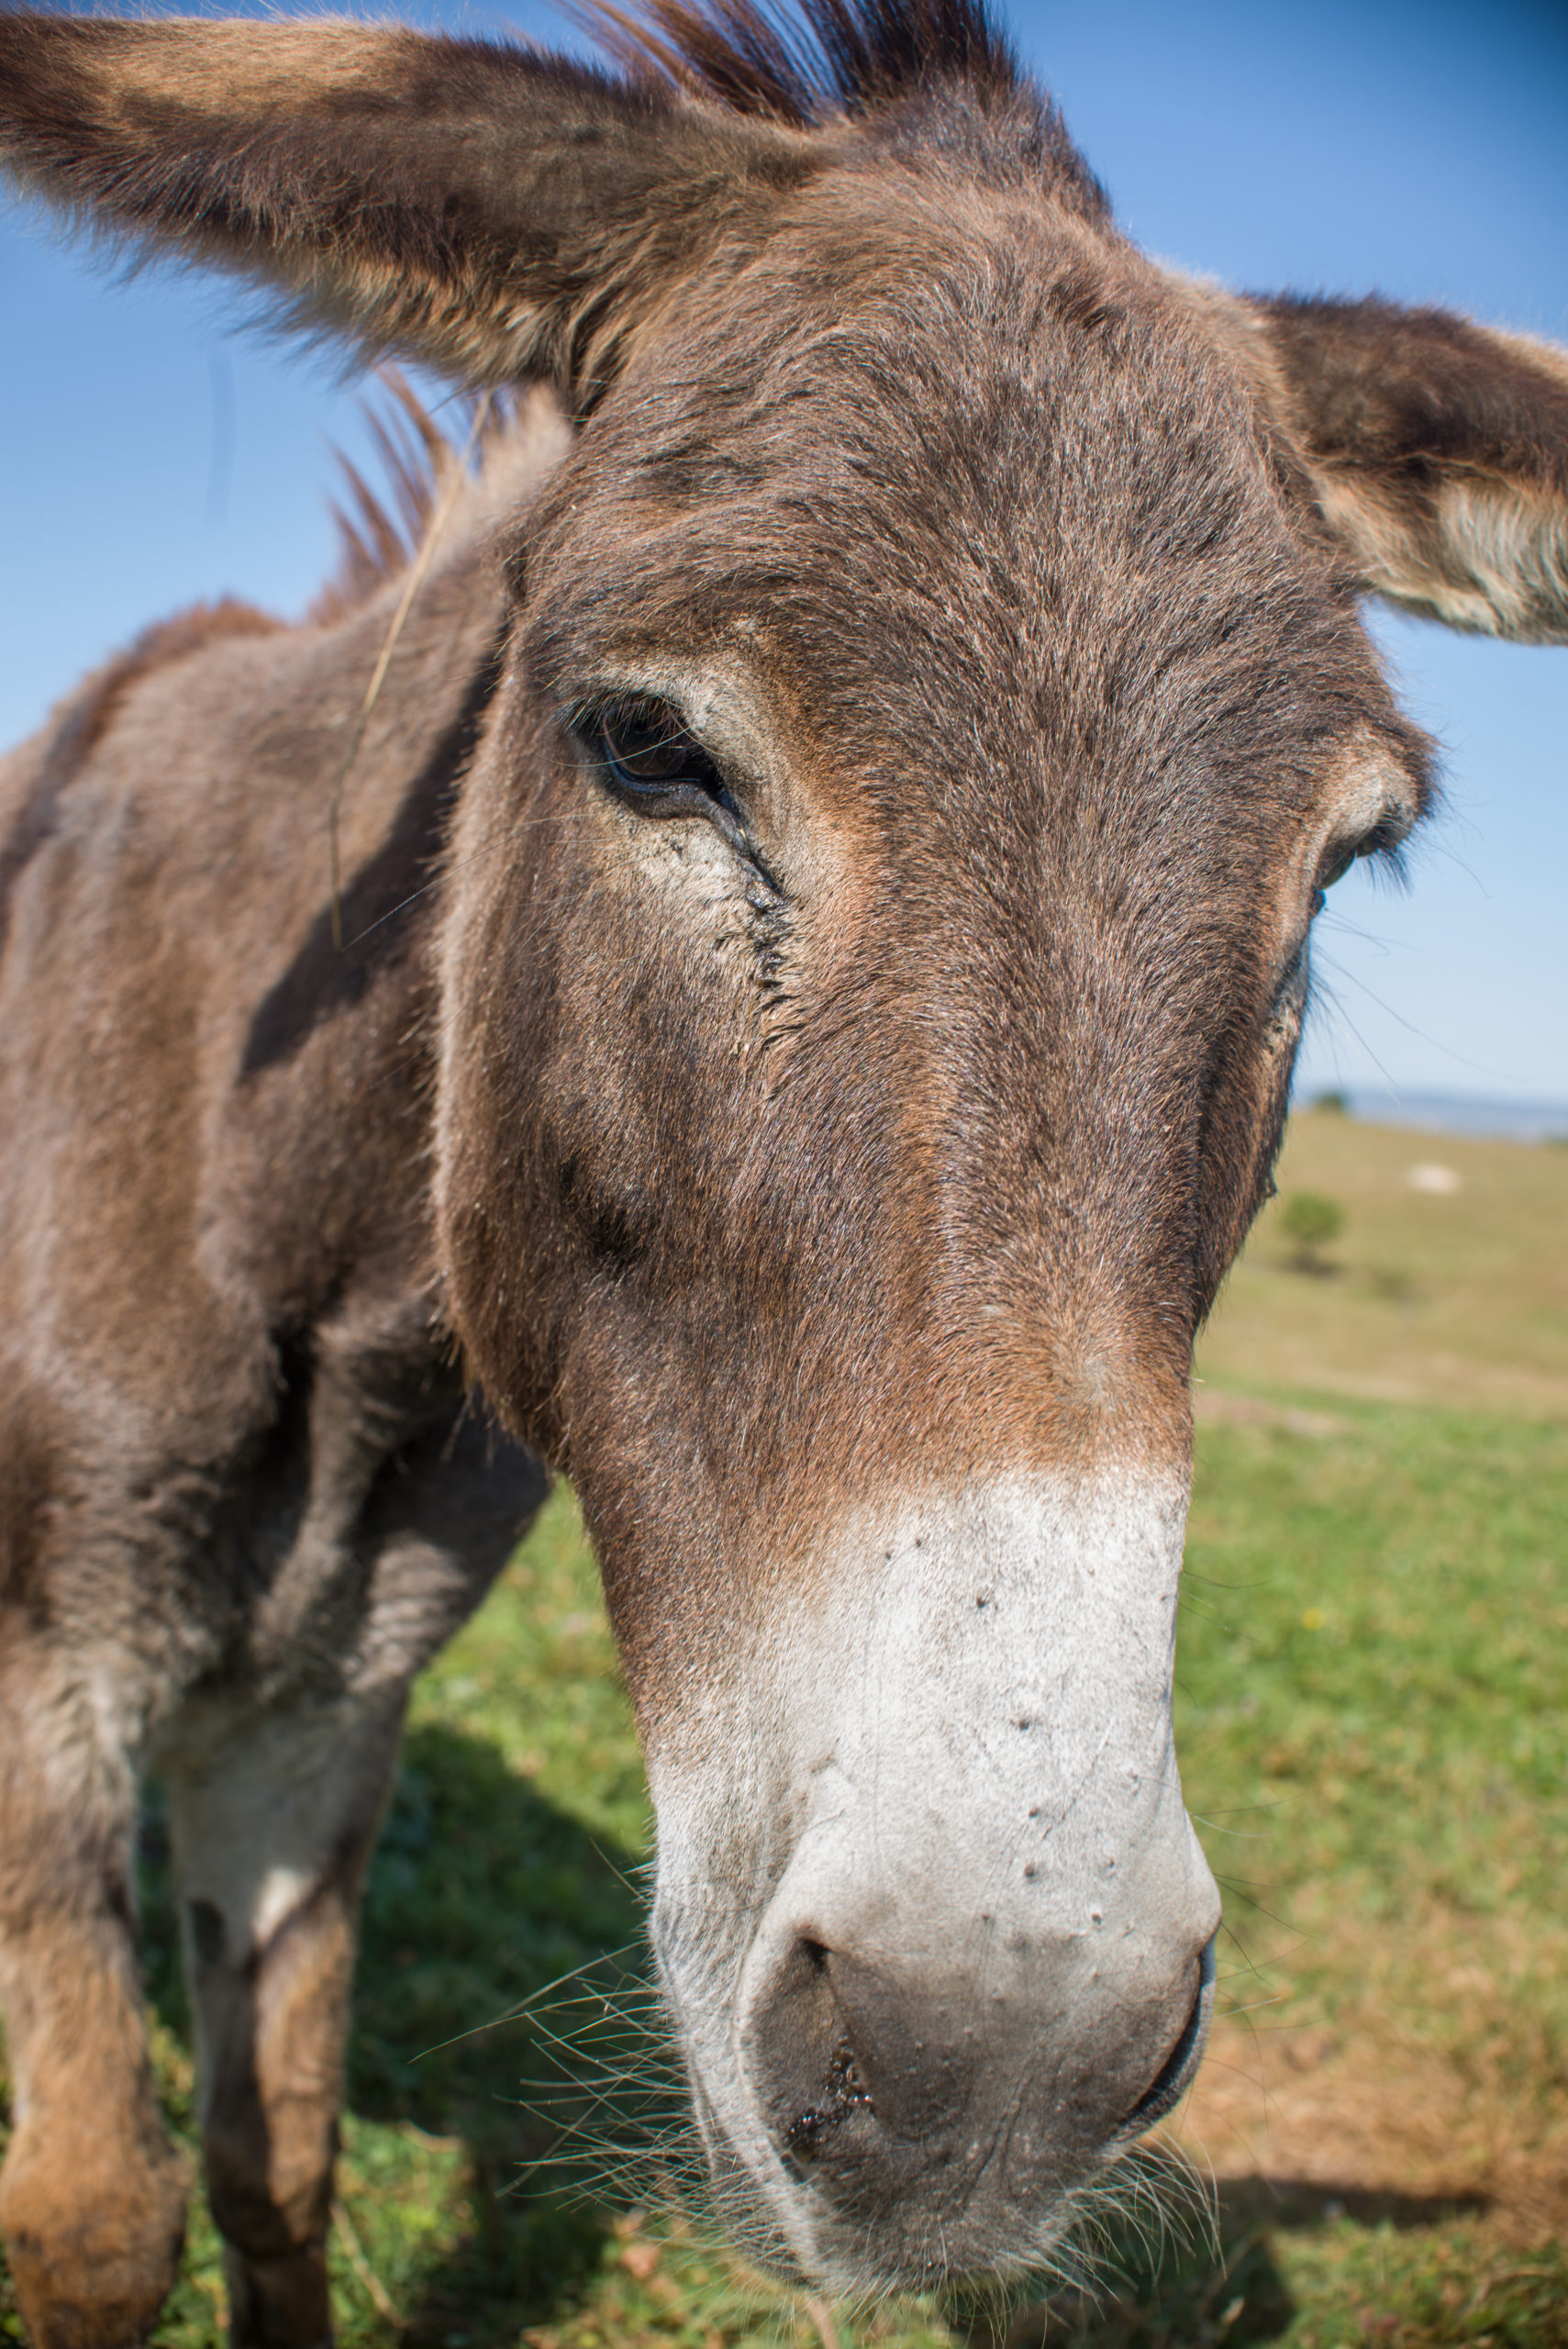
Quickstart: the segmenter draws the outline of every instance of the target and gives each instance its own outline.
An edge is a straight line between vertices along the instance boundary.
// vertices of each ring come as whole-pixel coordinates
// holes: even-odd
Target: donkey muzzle
[[[741,2063],[765,2130],[807,2224],[818,2265],[831,2272],[838,2243],[871,2245],[884,2280],[917,2286],[944,2275],[993,2276],[1028,2266],[1059,2232],[1071,2190],[1171,2110],[1195,2072],[1207,2031],[1215,1979],[1209,1911],[1195,1909],[1153,1949],[1126,1934],[1098,1951],[1053,1943],[989,1954],[979,1970],[912,1968],[884,1949],[832,1945],[810,1933],[791,1934],[759,1969],[741,2021]]]
[[[925,1497],[840,1531],[815,1598],[731,1687],[722,1771],[662,1754],[655,1781],[662,1835],[654,1941],[696,2093],[716,2182],[739,2209],[750,2199],[803,2273],[849,2290],[1017,2273],[1036,2263],[1066,2228],[1074,2188],[1168,2110],[1196,2066],[1211,1996],[1218,1894],[1182,1800],[1171,1729],[1171,1670],[1182,1524],[1180,1491],[1133,1476],[1064,1488],[1040,1480]]]

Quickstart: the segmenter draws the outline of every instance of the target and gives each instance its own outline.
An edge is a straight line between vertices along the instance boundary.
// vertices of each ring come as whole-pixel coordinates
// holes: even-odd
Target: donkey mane
[[[373,484],[341,448],[332,451],[340,477],[339,495],[328,500],[339,549],[336,567],[317,593],[305,614],[306,626],[328,626],[362,607],[410,569],[431,527],[453,468],[462,462],[462,450],[468,434],[450,435],[396,365],[385,362],[377,372],[382,397],[369,396],[361,405],[383,484]],[[473,456],[479,462],[517,420],[517,403],[503,391],[494,393]],[[474,403],[466,401],[461,412],[471,419]]]
[[[894,116],[921,118],[927,145],[962,148],[973,165],[976,141],[951,137],[961,122],[973,131],[984,125],[1008,161],[1031,164],[1087,212],[1107,213],[1108,200],[1067,132],[1054,104],[1024,69],[984,0],[796,0],[785,9],[763,0],[640,0],[634,15],[607,0],[563,0],[568,11],[630,77],[717,101],[731,112],[812,131],[842,118],[869,125]]]
[[[946,85],[961,83],[983,98],[1010,102],[1029,88],[1013,50],[983,0],[802,0],[786,13],[758,0],[644,0],[634,16],[606,0],[579,0],[572,12],[607,54],[635,74],[652,67],[676,84],[718,99],[733,111],[815,128],[834,116],[871,117]]]
[[[358,404],[372,444],[381,485],[369,479],[342,447],[334,446],[332,455],[339,478],[338,494],[328,498],[337,542],[337,564],[314,597],[306,616],[307,624],[328,625],[363,606],[408,569],[427,534],[457,451],[427,406],[395,366],[386,362],[377,371],[383,397],[367,396]]]

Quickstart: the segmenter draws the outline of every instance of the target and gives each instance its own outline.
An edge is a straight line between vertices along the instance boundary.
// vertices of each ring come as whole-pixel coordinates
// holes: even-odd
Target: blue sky
[[[1233,0],[1084,0],[1058,8],[1019,3],[1008,12],[1021,48],[1052,89],[1129,231],[1159,256],[1244,287],[1363,292],[1452,305],[1487,321],[1568,341],[1568,11],[1533,0],[1342,0],[1245,6]],[[85,665],[183,602],[232,590],[285,613],[300,610],[330,562],[331,443],[361,444],[355,395],[310,358],[238,328],[235,297],[203,282],[148,272],[123,282],[14,207],[0,215],[0,446],[6,451],[0,498],[0,741],[27,731]],[[1447,746],[1448,813],[1413,857],[1411,893],[1402,897],[1353,874],[1318,929],[1319,1005],[1304,1054],[1301,1090],[1340,1082],[1568,1098],[1568,651],[1498,645],[1381,614],[1374,622],[1413,711]],[[424,21],[571,39],[541,6],[410,9]]]

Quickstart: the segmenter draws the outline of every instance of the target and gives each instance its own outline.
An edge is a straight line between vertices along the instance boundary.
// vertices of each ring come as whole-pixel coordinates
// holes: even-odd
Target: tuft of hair
[[[1007,101],[1028,87],[1014,51],[985,0],[798,0],[787,12],[765,0],[641,0],[635,15],[607,0],[579,0],[572,12],[592,31],[599,46],[631,73],[645,79],[651,71],[687,92],[717,100],[734,112],[811,128],[838,115],[863,119],[957,82],[979,95]]]
[[[673,94],[795,130],[822,130],[846,121],[872,133],[891,128],[950,153],[962,152],[978,170],[1048,178],[1061,200],[1092,220],[1109,218],[1109,198],[1073,142],[1052,99],[1021,65],[988,0],[558,0],[630,82],[656,97]]]
[[[332,451],[343,487],[328,503],[339,543],[336,568],[311,601],[306,624],[328,627],[357,611],[406,571],[418,554],[453,470],[462,461],[460,440],[449,436],[399,368],[388,362],[376,370],[380,396],[366,397],[361,407],[383,478],[382,487],[372,483],[342,449]],[[485,453],[516,420],[516,402],[495,392],[475,454],[482,467]],[[473,400],[463,404],[464,418],[473,417]]]

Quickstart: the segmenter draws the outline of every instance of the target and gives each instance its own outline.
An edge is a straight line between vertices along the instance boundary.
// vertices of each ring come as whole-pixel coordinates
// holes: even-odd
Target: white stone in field
[[[1440,1163],[1423,1162],[1410,1166],[1406,1176],[1407,1186],[1414,1191],[1439,1196],[1453,1196],[1462,1189],[1462,1179],[1457,1171]]]

